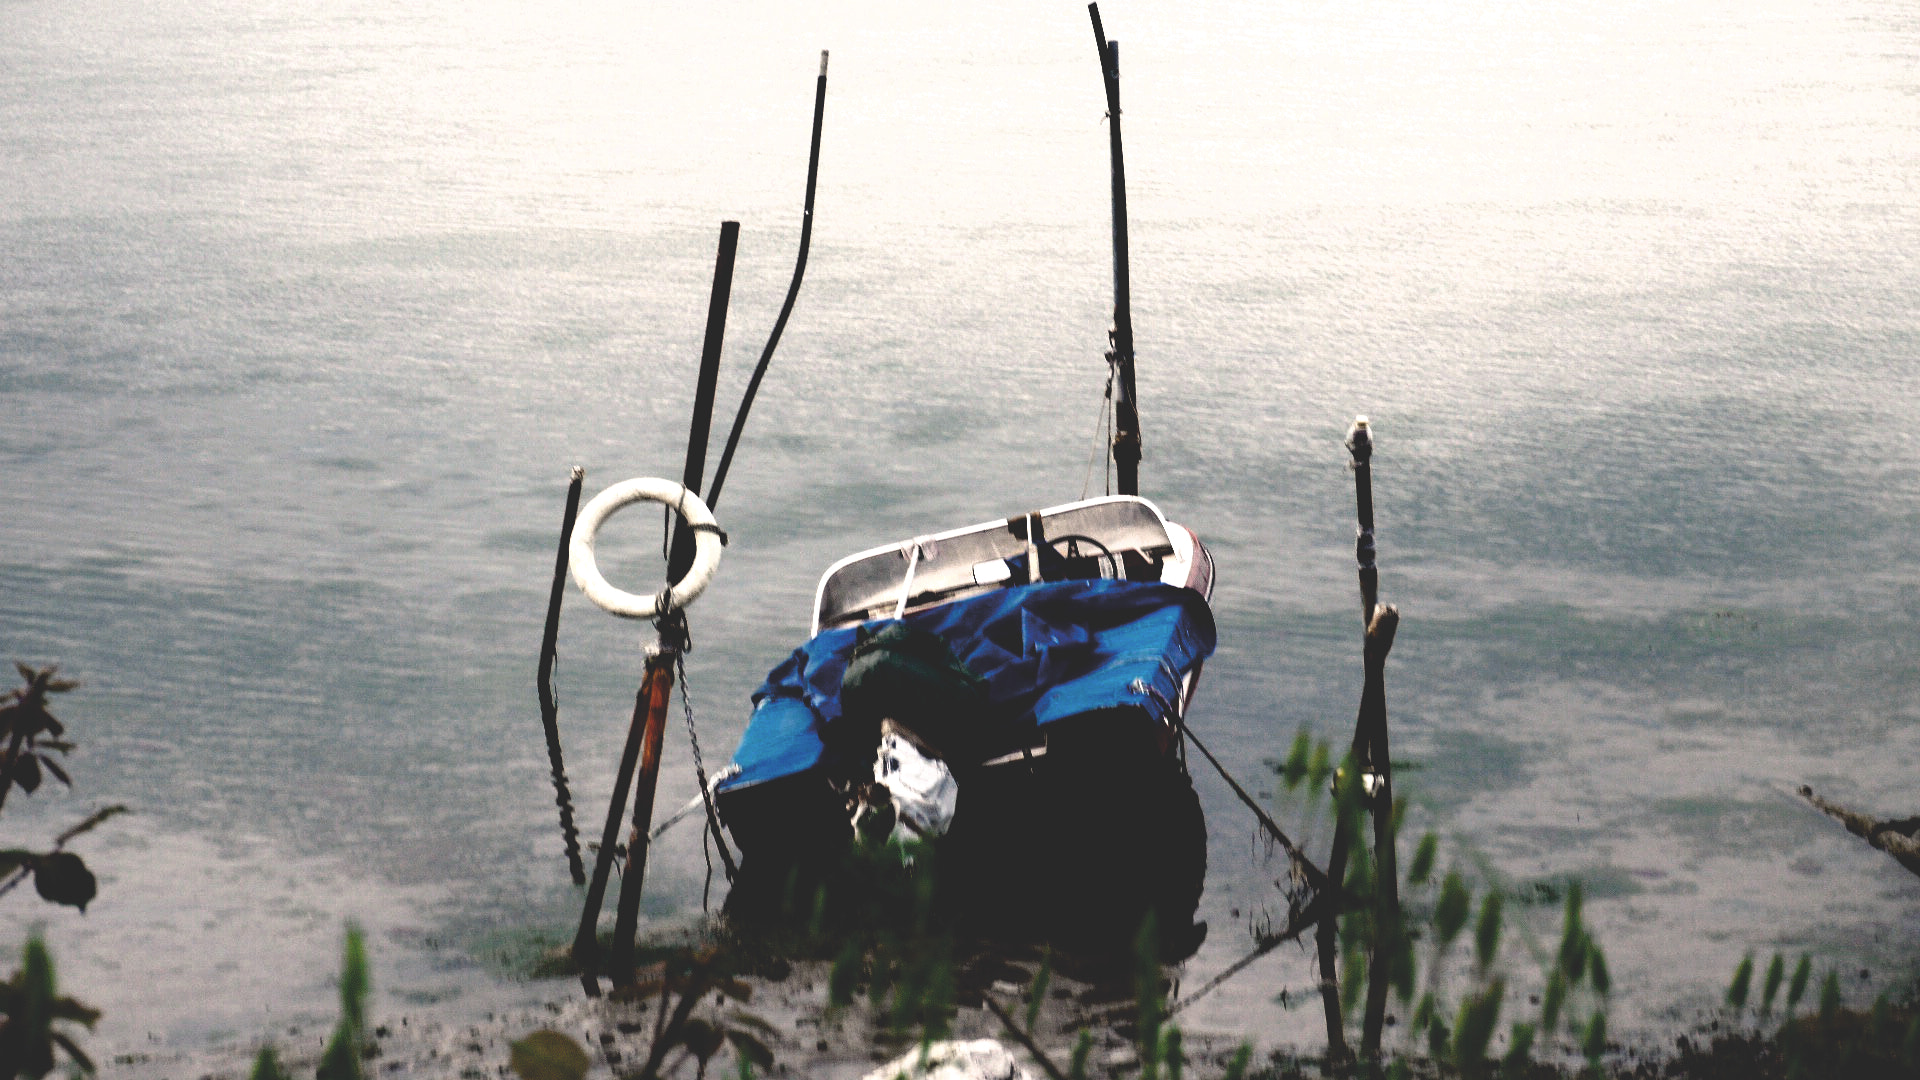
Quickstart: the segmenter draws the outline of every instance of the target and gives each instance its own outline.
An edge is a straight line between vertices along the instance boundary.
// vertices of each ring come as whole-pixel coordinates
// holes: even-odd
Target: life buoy
[[[662,613],[661,606],[674,611],[688,606],[711,582],[721,558],[723,543],[716,519],[699,496],[672,480],[642,477],[628,480],[603,490],[581,510],[570,543],[569,560],[574,581],[594,604],[611,613],[628,618],[651,619]],[[599,529],[614,512],[630,504],[643,501],[656,502],[674,509],[695,534],[693,564],[679,584],[648,597],[619,590],[605,580],[597,566],[593,548]]]

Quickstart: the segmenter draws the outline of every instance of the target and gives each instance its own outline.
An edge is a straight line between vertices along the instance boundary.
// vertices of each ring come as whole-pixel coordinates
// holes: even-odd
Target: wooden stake
[[[537,687],[542,713],[566,854],[572,879],[576,886],[586,882],[571,799],[565,776],[557,722],[558,703],[552,688],[552,672],[557,649],[557,635],[569,560],[570,537],[577,515],[584,475],[584,468],[574,466],[571,473],[537,675]]]

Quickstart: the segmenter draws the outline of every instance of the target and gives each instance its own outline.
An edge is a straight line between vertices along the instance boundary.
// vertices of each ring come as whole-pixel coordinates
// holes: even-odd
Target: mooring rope
[[[709,834],[718,849],[727,881],[732,884],[736,876],[737,869],[725,840],[715,806],[698,739],[694,710],[690,698],[684,662],[685,649],[676,655],[676,673],[680,686],[686,726],[700,794],[705,807]],[[685,641],[691,647],[690,636]]]

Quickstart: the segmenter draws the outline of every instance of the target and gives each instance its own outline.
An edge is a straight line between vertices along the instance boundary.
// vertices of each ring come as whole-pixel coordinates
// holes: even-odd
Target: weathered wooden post
[[[571,877],[576,886],[586,882],[570,794],[565,775],[558,729],[558,704],[552,686],[552,672],[557,649],[557,635],[567,573],[570,541],[578,510],[584,474],[584,468],[575,465],[571,472],[537,675],[537,689],[542,712],[552,777]]]
[[[1397,629],[1398,613],[1394,607],[1379,605],[1370,466],[1372,447],[1370,426],[1365,416],[1355,419],[1346,439],[1355,474],[1358,523],[1356,554],[1365,628],[1363,693],[1356,723],[1355,756],[1364,804],[1371,806],[1374,826],[1376,880],[1374,901],[1375,931],[1361,1041],[1361,1054],[1369,1059],[1379,1056],[1387,993],[1396,956],[1404,947],[1397,890],[1397,863],[1393,822],[1394,805],[1384,685],[1384,665]]]
[[[1118,43],[1106,38],[1096,2],[1088,5],[1102,65],[1109,120],[1112,215],[1114,307],[1109,360],[1116,374],[1115,426],[1112,449],[1120,495],[1139,495],[1138,466],[1142,453],[1135,380],[1135,353],[1130,304],[1130,272],[1125,177],[1120,120]]]

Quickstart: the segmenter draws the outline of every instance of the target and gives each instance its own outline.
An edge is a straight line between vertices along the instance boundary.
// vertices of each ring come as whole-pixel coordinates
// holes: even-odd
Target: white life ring
[[[723,545],[715,517],[700,497],[674,481],[656,478],[634,478],[609,487],[593,498],[581,511],[572,534],[569,557],[573,579],[592,602],[604,610],[623,617],[649,619],[656,616],[660,595],[642,596],[620,590],[606,581],[597,566],[593,548],[599,529],[614,512],[634,502],[651,501],[676,509],[686,526],[695,530],[693,564],[683,579],[669,591],[662,589],[668,609],[677,610],[686,607],[710,584],[720,561]]]

